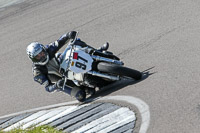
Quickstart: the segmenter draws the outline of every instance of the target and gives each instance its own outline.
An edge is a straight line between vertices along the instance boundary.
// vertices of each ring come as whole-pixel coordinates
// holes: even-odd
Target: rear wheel
[[[140,72],[136,70],[132,69],[122,66],[114,64],[102,62],[100,62],[97,66],[97,68],[99,71],[109,73],[118,75],[123,76],[134,78],[136,80],[140,80],[142,76],[141,72]]]

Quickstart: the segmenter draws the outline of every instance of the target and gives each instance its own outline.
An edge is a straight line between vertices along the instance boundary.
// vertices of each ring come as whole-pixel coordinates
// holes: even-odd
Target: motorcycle
[[[124,68],[124,63],[116,56],[113,53],[106,51],[101,52],[97,50],[93,49],[87,47],[83,48],[79,46],[74,45],[75,41],[77,40],[78,32],[77,33],[74,39],[69,42],[68,46],[64,51],[62,54],[62,58],[60,66],[60,73],[62,73],[64,78],[65,83],[64,81],[63,89],[66,84],[67,80],[70,80],[74,82],[74,84],[78,87],[74,87],[75,91],[73,95],[78,100],[81,102],[85,101],[87,94],[85,93],[89,90],[87,89],[93,90],[91,95],[95,95],[95,89],[96,87],[100,88],[116,81],[118,81],[122,79],[123,78],[131,78],[136,80],[140,80],[142,76],[142,73],[136,70],[125,67]]]

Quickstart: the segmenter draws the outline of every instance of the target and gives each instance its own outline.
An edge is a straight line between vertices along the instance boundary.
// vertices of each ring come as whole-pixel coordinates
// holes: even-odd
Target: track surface
[[[106,41],[110,42],[110,50],[120,57],[124,61],[126,66],[142,71],[146,70],[146,76],[141,82],[130,84],[125,83],[120,86],[114,86],[108,91],[100,95],[104,96],[109,95],[129,95],[140,98],[148,104],[150,108],[151,118],[148,132],[152,133],[171,132],[169,133],[186,132],[196,133],[200,131],[200,106],[199,102],[200,92],[199,86],[200,72],[199,54],[200,50],[200,9],[199,11],[200,3],[198,0],[105,0],[98,1],[88,0],[58,0],[27,0],[26,2],[0,10],[0,38],[1,42],[0,47],[0,86],[1,90],[0,97],[0,116],[25,110],[38,107],[75,100],[61,93],[48,94],[43,87],[33,81],[31,70],[31,64],[26,55],[26,46],[33,41],[38,41],[45,44],[52,42],[59,38],[63,34],[72,30],[77,30],[80,32],[79,37],[89,44],[95,47],[99,47]]]

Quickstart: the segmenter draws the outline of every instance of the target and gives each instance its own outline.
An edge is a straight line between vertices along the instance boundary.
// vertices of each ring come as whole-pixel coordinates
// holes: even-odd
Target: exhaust
[[[120,80],[119,76],[113,76],[106,74],[101,73],[94,71],[88,71],[90,72],[86,72],[89,74],[100,77],[108,79],[115,81]]]
[[[92,58],[98,61],[101,61],[108,62],[120,65],[124,65],[124,63],[120,61],[107,58],[98,56],[92,55]]]

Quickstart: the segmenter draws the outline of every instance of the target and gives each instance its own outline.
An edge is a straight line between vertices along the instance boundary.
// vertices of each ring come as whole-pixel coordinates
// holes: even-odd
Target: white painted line
[[[47,113],[49,111],[45,110],[42,110],[44,111],[40,111],[31,115],[28,117],[20,121],[9,127],[5,129],[4,130],[4,131],[8,131],[14,129],[12,128],[17,128],[24,124],[25,123],[29,122]]]
[[[47,109],[59,107],[64,106],[76,104],[80,103],[77,101],[70,101],[72,102],[68,102],[52,105],[46,106],[33,109],[23,111],[11,114],[3,116],[0,117],[0,119],[3,119],[8,117],[12,117],[23,114],[27,113],[34,112]]]
[[[59,118],[61,118],[61,117],[66,115],[77,110],[82,108],[86,106],[88,106],[88,104],[83,104],[85,105],[77,106],[73,106],[68,109],[66,109],[66,110],[62,112],[47,120],[42,122],[36,126],[44,125],[49,123]]]
[[[132,116],[130,115],[134,115],[133,118],[135,117],[135,114],[127,108],[125,108],[129,110],[126,111],[125,109],[124,112],[122,110],[118,112],[119,111],[115,111],[110,114],[110,115],[114,113],[116,113],[116,114],[111,116],[110,118],[109,115],[107,115],[101,118],[103,119],[107,120],[106,121],[99,125],[97,125],[97,127],[91,129],[84,133],[98,132],[102,130],[107,127],[109,127],[114,124],[122,120],[127,117]],[[119,127],[115,127],[115,129],[117,128]],[[122,109],[124,108],[119,108]]]
[[[127,108],[121,108],[117,110],[100,118],[89,123],[82,127],[77,130],[76,130],[71,133],[82,132],[89,133],[93,132],[97,132],[105,128],[118,122],[119,121],[123,120],[122,119],[130,116],[133,115],[135,116],[135,114]]]
[[[98,100],[113,100],[124,101],[131,104],[136,106],[138,109],[141,115],[142,119],[141,126],[139,132],[140,133],[146,133],[150,123],[150,114],[149,107],[145,102],[138,98],[136,98],[132,96],[106,96],[108,97],[104,97]]]
[[[149,107],[145,102],[138,98],[136,98],[132,96],[108,96],[101,98],[97,99],[97,101],[104,100],[111,100],[124,101],[130,104],[135,105],[138,109],[141,115],[142,120],[141,125],[139,132],[140,133],[146,133],[149,126],[150,120],[150,114]],[[8,115],[0,117],[0,119],[4,119],[4,118],[16,116],[21,114],[33,112],[38,111],[40,112],[35,113],[30,116],[5,129],[4,130],[4,131],[8,131],[8,130],[13,128],[18,127],[23,124],[34,120],[35,119],[36,119],[42,115],[43,115],[46,113],[48,113],[48,111],[40,111],[40,110],[55,108],[57,107],[71,105],[71,104],[75,104],[80,103],[77,101],[71,101],[73,102],[69,102],[43,107],[38,108],[24,111]],[[64,111],[59,114],[58,114],[53,117],[48,119],[41,123],[45,124],[50,122],[56,119],[61,117],[70,112],[72,112],[79,108],[83,107],[85,105],[83,105],[76,107],[71,107],[68,111],[68,109]],[[115,124],[117,124],[116,122]]]
[[[58,108],[49,110],[50,111],[45,114],[41,116],[34,120],[27,123],[23,123],[25,124],[22,126],[22,129],[25,129],[33,125],[35,125],[45,120],[46,120],[51,117],[61,112],[67,108],[70,108],[68,107],[62,107]]]
[[[98,132],[99,133],[105,133],[110,132],[115,129],[116,129],[124,125],[136,120],[136,119],[135,115],[132,115],[125,118],[126,119],[121,120],[118,122]]]

